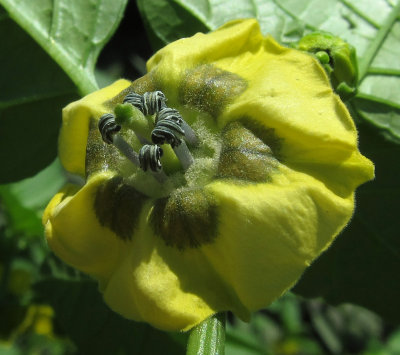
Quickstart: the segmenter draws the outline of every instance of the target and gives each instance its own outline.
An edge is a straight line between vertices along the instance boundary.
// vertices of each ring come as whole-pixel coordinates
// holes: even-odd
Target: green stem
[[[225,339],[225,331],[226,313],[218,313],[205,320],[193,329],[190,334],[187,346],[187,355],[224,355]]]

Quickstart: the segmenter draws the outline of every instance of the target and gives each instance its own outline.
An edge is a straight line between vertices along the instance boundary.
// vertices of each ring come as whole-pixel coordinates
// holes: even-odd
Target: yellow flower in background
[[[27,312],[23,321],[18,328],[17,333],[22,334],[27,332],[32,331],[37,334],[51,337],[54,336],[53,331],[53,325],[54,309],[47,305],[39,305],[33,304],[28,307]]]
[[[164,330],[188,330],[216,312],[230,310],[246,321],[252,311],[265,307],[291,287],[315,258],[326,249],[348,222],[354,212],[354,191],[357,186],[373,178],[373,164],[358,152],[356,129],[346,107],[332,90],[328,78],[320,64],[313,57],[298,50],[282,47],[271,38],[262,36],[256,20],[232,21],[214,32],[179,40],[160,50],[147,62],[148,74],[133,82],[121,80],[64,108],[59,150],[61,161],[66,170],[85,179],[84,186],[68,185],[53,198],[46,209],[43,219],[49,245],[61,259],[97,279],[105,300],[112,309],[128,318],[147,322]],[[132,163],[137,157],[133,152],[140,154],[140,167]],[[153,142],[161,144],[162,152]]]

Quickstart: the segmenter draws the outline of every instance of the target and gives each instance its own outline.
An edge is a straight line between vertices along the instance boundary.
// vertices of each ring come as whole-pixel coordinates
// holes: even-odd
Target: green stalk
[[[187,355],[224,355],[225,341],[225,333],[226,313],[218,313],[205,320],[193,329],[190,334],[187,346]]]

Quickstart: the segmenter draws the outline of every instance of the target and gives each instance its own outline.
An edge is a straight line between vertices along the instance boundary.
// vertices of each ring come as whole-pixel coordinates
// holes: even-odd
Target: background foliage
[[[0,354],[44,353],[59,354],[137,354],[168,353],[185,353],[186,335],[162,333],[146,325],[127,321],[108,310],[91,280],[64,265],[51,254],[44,243],[40,216],[48,200],[67,180],[57,159],[57,133],[60,126],[60,111],[65,104],[122,76],[133,80],[145,73],[145,62],[155,50],[176,39],[211,30],[234,18],[257,17],[264,33],[272,35],[283,44],[289,45],[311,31],[318,30],[329,31],[345,39],[357,48],[360,72],[359,93],[348,104],[360,132],[360,150],[376,164],[376,180],[358,189],[356,212],[351,223],[328,251],[312,265],[293,291],[306,299],[289,293],[267,309],[256,314],[250,324],[245,324],[230,316],[227,332],[227,354],[310,354],[333,353],[395,354],[400,351],[400,309],[397,305],[400,295],[400,237],[396,206],[400,196],[400,94],[400,1],[378,0],[235,0],[234,4],[221,0],[140,0],[136,2],[124,0],[57,1],[43,0],[0,0],[0,157],[1,161],[0,184]]]

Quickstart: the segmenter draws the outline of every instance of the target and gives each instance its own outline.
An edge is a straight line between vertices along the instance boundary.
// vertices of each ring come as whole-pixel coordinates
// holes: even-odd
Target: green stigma
[[[115,108],[114,109],[115,117],[116,122],[120,125],[129,125],[133,121],[133,117],[135,116],[134,108],[131,104],[127,103],[122,103],[124,104],[117,104]]]

